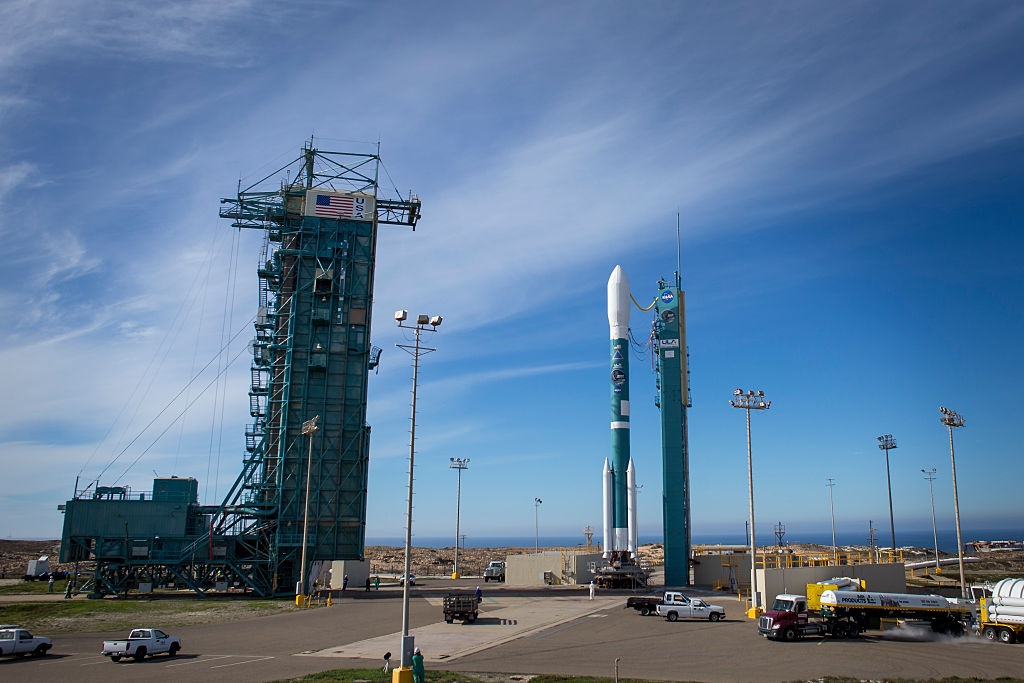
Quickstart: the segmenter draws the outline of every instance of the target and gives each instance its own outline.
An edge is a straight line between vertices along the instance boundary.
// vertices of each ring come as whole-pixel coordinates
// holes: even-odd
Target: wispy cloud
[[[67,57],[73,51],[101,51],[107,55],[142,55],[151,59],[171,59],[193,61],[231,55],[242,36],[225,29],[232,20],[265,18],[270,3],[247,0],[228,0],[212,3],[201,0],[181,0],[145,5],[123,0],[105,0],[87,5],[69,0],[10,0],[4,4],[4,21],[0,32],[0,71],[56,55]]]

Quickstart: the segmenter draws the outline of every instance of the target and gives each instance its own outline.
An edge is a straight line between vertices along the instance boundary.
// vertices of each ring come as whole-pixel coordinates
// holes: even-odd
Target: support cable
[[[218,378],[220,375],[221,363],[225,349],[224,339],[227,319],[227,312],[231,290],[231,283],[235,269],[235,262],[238,251],[237,244],[240,240],[241,229],[237,229],[233,235],[229,259],[229,267],[225,289],[224,314],[222,314],[222,321],[218,357]],[[216,387],[211,417],[210,436],[208,448],[207,470],[204,486],[204,498],[209,499],[208,493],[213,452],[214,438],[216,433],[217,419],[217,404],[220,394],[220,383]]]
[[[380,165],[383,170],[391,183],[396,193],[396,195],[400,200],[402,197],[402,195],[387,169],[383,162],[379,160]]]
[[[241,229],[237,228],[238,236],[234,258],[234,271],[231,275],[230,288],[230,303],[227,313],[227,330],[232,329],[233,321],[233,313],[236,301],[238,264],[241,242]],[[217,499],[220,462],[221,462],[224,422],[224,416],[226,409],[227,381],[225,376],[224,383],[224,390],[221,395],[221,403],[219,429],[214,482],[214,499]]]
[[[144,455],[150,451],[169,430],[173,427],[175,423],[185,415],[191,406],[201,398],[209,388],[219,381],[221,377],[247,349],[244,345],[224,366],[220,373],[209,382],[198,395],[189,402],[183,409],[160,433],[132,462],[118,477],[113,483],[116,484],[135,466]]]
[[[196,367],[205,314],[209,281],[212,272],[214,248],[219,233],[214,234],[206,265],[206,273],[203,279],[202,290],[203,294],[201,300],[190,372],[190,376],[194,375]],[[179,433],[175,451],[175,458],[171,473],[176,475],[186,420],[181,420]],[[186,403],[191,399],[190,392],[186,397]]]
[[[95,478],[99,480],[107,470],[117,462],[117,461],[173,404],[202,374],[216,360],[221,357],[221,351],[219,350],[216,355],[209,360],[197,374],[186,383],[181,389],[121,451],[118,454]],[[251,325],[256,321],[254,316],[230,338],[229,345]]]
[[[199,279],[198,272],[187,294],[183,298],[167,332],[156,348],[145,370],[140,375],[135,386],[104,435],[97,445],[92,453],[82,466],[78,474],[82,474],[106,442],[129,406],[134,406],[135,410],[122,429],[117,441],[123,441],[150,391],[156,378],[156,371],[150,376],[162,348],[177,324],[180,316],[192,299],[192,294]],[[168,344],[159,363],[161,368],[165,362],[173,344]],[[136,395],[149,375],[149,383],[142,395],[136,400]],[[174,339],[178,338],[176,332]]]

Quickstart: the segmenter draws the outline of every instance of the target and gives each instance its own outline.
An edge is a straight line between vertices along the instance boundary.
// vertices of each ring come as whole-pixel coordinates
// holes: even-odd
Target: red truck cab
[[[785,594],[779,594],[775,599],[771,608],[763,613],[758,622],[758,634],[773,639],[794,640],[804,632],[808,624],[807,598],[801,595]]]

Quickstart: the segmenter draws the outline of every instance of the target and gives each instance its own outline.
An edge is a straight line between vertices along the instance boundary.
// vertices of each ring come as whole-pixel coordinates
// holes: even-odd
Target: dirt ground
[[[51,569],[57,571],[71,571],[74,564],[57,564],[60,542],[56,540],[42,541],[0,540],[0,576],[19,577],[25,573],[29,560],[49,555]],[[411,571],[418,576],[442,576],[451,574],[454,564],[454,547],[440,548],[412,548]],[[1005,572],[1012,575],[1024,574],[1024,551],[1012,551],[975,552],[982,562],[969,565],[972,572]],[[460,574],[467,576],[480,576],[484,568],[491,560],[503,560],[508,553],[518,550],[529,551],[533,549],[487,548],[464,548],[459,552]],[[404,549],[396,546],[367,546],[364,553],[371,563],[371,574],[401,574],[404,569]],[[831,546],[807,544],[793,544],[781,549],[759,546],[761,552],[778,551],[800,553],[831,553]],[[663,562],[665,552],[661,543],[641,545],[640,556],[656,566]],[[926,548],[903,548],[905,562],[930,559],[933,551]],[[841,546],[840,552],[869,550],[866,546]],[[940,557],[953,557],[946,553],[940,553]]]

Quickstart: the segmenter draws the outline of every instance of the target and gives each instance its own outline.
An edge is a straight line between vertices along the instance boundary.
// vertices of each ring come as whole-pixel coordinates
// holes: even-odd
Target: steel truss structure
[[[311,562],[363,558],[370,428],[366,421],[368,371],[375,366],[380,353],[369,341],[378,224],[417,226],[421,202],[411,194],[407,200],[377,198],[380,155],[321,151],[308,144],[298,158],[239,191],[235,198],[223,199],[220,215],[236,227],[263,231],[249,401],[252,422],[245,431],[245,453],[241,470],[220,506],[199,506],[195,495],[185,495],[181,524],[172,529],[144,525],[139,529],[114,530],[97,519],[120,514],[118,507],[156,502],[108,495],[90,498],[79,492],[67,503],[61,561],[95,560],[96,570],[91,584],[94,594],[120,593],[146,582],[161,586],[167,580],[202,593],[227,583],[263,596],[306,592],[308,587],[298,586],[307,507],[305,493],[309,482],[307,553]],[[306,206],[319,193],[367,203],[373,209],[365,216],[317,215]],[[319,429],[303,437],[302,422],[319,415]]]

